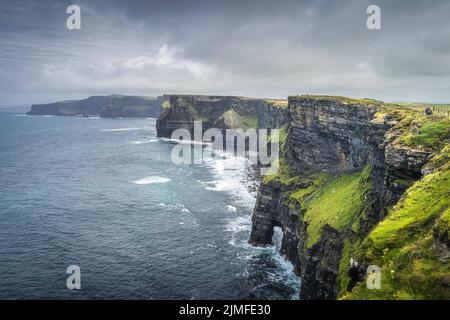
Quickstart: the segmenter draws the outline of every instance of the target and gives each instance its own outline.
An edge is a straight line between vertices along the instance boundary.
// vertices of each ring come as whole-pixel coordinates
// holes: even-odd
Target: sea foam
[[[142,144],[146,144],[156,142],[159,140],[157,139],[150,139],[146,140],[141,140],[131,141],[131,144],[138,145]]]
[[[132,127],[128,128],[121,128],[105,129],[99,130],[102,132],[109,132],[124,131],[128,131],[145,130],[150,130],[150,128],[135,127]]]
[[[156,183],[166,183],[172,180],[170,178],[155,176],[149,176],[151,177],[147,177],[137,180],[133,181],[134,184],[143,185],[151,184]]]

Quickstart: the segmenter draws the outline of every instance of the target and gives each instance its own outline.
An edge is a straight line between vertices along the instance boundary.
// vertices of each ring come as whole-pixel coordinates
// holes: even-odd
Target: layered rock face
[[[194,125],[194,121],[202,121],[203,130],[210,128],[226,129],[231,128],[240,128],[245,130],[251,128],[279,128],[286,120],[286,109],[283,105],[283,101],[230,96],[211,96],[189,95],[166,95],[168,103],[163,113],[156,122],[157,131],[158,137],[163,137],[170,138],[172,133],[176,129],[186,129],[192,133]]]
[[[338,231],[327,224],[325,224],[322,231],[322,235],[318,242],[308,249],[304,248],[306,240],[304,236],[306,232],[306,226],[303,224],[303,238],[299,244],[299,250],[302,254],[299,256],[297,268],[302,281],[300,291],[300,299],[305,300],[327,300],[334,299],[338,296],[339,290],[338,284],[339,270],[339,265],[341,260],[342,254],[344,236]]]
[[[280,254],[293,264],[295,273],[301,277],[300,299],[335,299],[338,293],[337,281],[344,237],[336,230],[327,224],[324,225],[321,238],[311,248],[307,248],[307,231],[308,223],[302,219],[303,215],[300,207],[292,207],[287,202],[286,187],[276,182],[260,185],[254,212],[252,216],[252,228],[249,243],[256,246],[264,246],[272,244],[273,228],[280,227],[283,233]]]
[[[361,101],[335,97],[298,96],[289,98],[289,105],[287,111],[287,136],[281,157],[289,169],[289,180],[283,172],[273,179],[268,179],[261,184],[252,219],[252,229],[249,243],[259,246],[271,245],[274,226],[280,227],[283,232],[281,251],[294,265],[294,270],[302,278],[300,294],[300,299],[335,299],[339,292],[339,273],[345,240],[351,239],[362,239],[386,215],[385,208],[398,200],[412,181],[419,179],[422,175],[421,170],[429,159],[429,152],[422,151],[409,147],[401,146],[394,143],[397,120],[388,118],[377,122],[375,116],[381,109],[381,102],[369,100]],[[331,190],[329,195],[320,193],[321,186],[314,186],[310,181],[302,182],[302,177],[326,173],[330,177],[328,181],[336,181],[336,177],[360,172],[367,167],[371,168],[369,177],[365,178],[370,187],[358,196],[358,186],[354,192],[360,199],[358,205],[351,202],[351,193],[346,199],[351,204],[349,208],[360,206],[361,210],[355,212],[348,222],[337,223],[335,217],[329,217],[320,222],[320,230],[311,229],[310,225],[317,222],[309,215],[310,206],[306,200],[308,194],[315,192],[320,197],[332,197],[337,190]],[[317,239],[311,240],[312,232],[318,233]]]
[[[373,209],[367,213],[366,219],[361,224],[361,235],[367,234],[371,228],[385,216],[386,212],[386,207],[395,204],[404,193],[411,183],[419,179],[423,176],[422,168],[426,165],[430,158],[431,152],[425,151],[395,143],[399,133],[395,131],[398,124],[398,120],[387,117],[384,121],[380,122],[374,120],[370,122],[370,128],[368,134],[368,139],[371,144],[371,148],[370,152],[371,158],[369,162],[372,168],[372,187]]]
[[[291,97],[289,101],[289,115],[290,125],[288,161],[296,171],[301,172],[311,170],[338,171],[360,169],[367,164],[370,153],[371,145],[367,138],[371,120],[377,109],[374,105],[364,105],[348,104],[343,101],[325,98],[321,99],[315,99],[301,96],[299,97]]]
[[[272,243],[272,239],[274,232],[274,227],[281,227],[283,234],[281,249],[281,254],[288,260],[295,265],[298,257],[299,221],[299,210],[293,210],[284,203],[283,187],[279,182],[274,182],[269,184],[263,184],[260,186],[254,212],[252,216],[252,223],[253,227],[251,233],[249,243],[256,246],[264,246]]]
[[[32,105],[28,115],[83,115],[90,116],[113,117],[158,117],[162,111],[162,103],[165,101],[163,97],[154,98],[152,97],[127,96],[119,95],[110,95],[108,96],[94,96],[81,100],[77,100],[65,101],[47,104],[40,104]]]

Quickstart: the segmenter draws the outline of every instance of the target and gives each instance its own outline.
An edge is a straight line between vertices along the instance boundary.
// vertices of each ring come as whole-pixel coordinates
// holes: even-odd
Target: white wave
[[[215,181],[203,182],[206,189],[210,190],[226,192],[232,195],[233,199],[233,204],[238,204],[239,212],[234,205],[227,205],[227,210],[231,213],[235,213],[234,217],[227,219],[224,228],[230,237],[228,243],[233,246],[243,248],[242,256],[238,257],[244,259],[252,259],[259,250],[269,250],[278,263],[276,274],[272,276],[276,282],[281,282],[286,284],[290,287],[294,288],[300,288],[299,279],[292,271],[293,267],[292,264],[279,254],[277,247],[273,245],[265,248],[259,248],[247,243],[248,238],[252,227],[251,215],[256,201],[256,194],[250,191],[247,184],[255,183],[247,178],[248,171],[251,167],[251,162],[247,159],[240,157],[232,157],[228,154],[224,154],[226,159],[221,159],[221,157],[205,160],[206,165],[211,169],[215,177]],[[296,300],[300,294],[297,289],[291,298]],[[242,211],[248,213],[248,215],[236,215]]]
[[[202,183],[206,185],[205,189],[215,191],[226,192],[232,195],[238,204],[245,207],[250,210],[253,209],[256,199],[256,195],[248,190],[248,188],[245,183],[246,170],[249,168],[250,163],[247,159],[240,157],[227,156],[225,159],[205,158],[205,163],[212,171],[217,180]]]
[[[150,130],[150,128],[140,127],[131,127],[129,128],[121,128],[105,129],[99,130],[102,132],[110,132],[127,131],[146,130]]]
[[[225,230],[231,232],[235,233],[243,231],[250,231],[251,229],[251,221],[249,217],[250,216],[239,216],[239,217],[229,220],[229,221],[225,226]]]
[[[218,247],[216,243],[214,241],[212,242],[207,244],[206,247],[216,249]]]
[[[183,213],[190,213],[189,209],[188,209],[182,204],[175,203],[173,204],[167,204],[162,202],[158,204],[160,205],[159,206],[167,208],[167,209],[172,211],[176,210],[176,211],[180,210]]]
[[[145,178],[133,181],[134,184],[143,185],[151,184],[156,183],[165,183],[171,181],[171,179],[170,178],[154,176],[150,176]]]
[[[184,140],[168,138],[160,138],[161,141],[174,142],[182,144],[190,144],[203,145],[208,146],[213,144],[210,142],[199,141],[193,140]]]
[[[150,139],[146,140],[141,140],[131,141],[131,144],[139,145],[142,144],[146,144],[155,142],[159,141],[156,139]]]
[[[44,117],[48,118],[53,117],[58,117],[55,115],[35,115],[19,114],[10,115],[13,117]]]
[[[289,287],[294,288],[294,292],[291,296],[291,300],[298,300],[300,291],[301,280],[293,271],[294,267],[292,263],[284,258],[284,257],[280,255],[278,251],[275,251],[273,254],[281,269],[274,276],[273,274],[273,279],[277,282],[282,282],[289,286]]]

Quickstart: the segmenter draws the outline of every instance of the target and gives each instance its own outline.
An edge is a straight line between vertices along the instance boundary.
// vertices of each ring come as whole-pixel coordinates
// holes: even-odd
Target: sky
[[[446,0],[347,0],[284,1],[280,0],[198,0],[130,1],[0,0],[0,105],[14,105],[51,102],[60,100],[84,98],[91,95],[122,94],[154,96],[171,93],[229,95],[281,98],[298,94],[324,94],[374,98],[386,101],[405,101],[450,103],[450,1]],[[69,30],[66,26],[66,8],[74,3],[81,8],[81,30]],[[366,25],[367,6],[377,4],[381,10],[381,30],[369,30]]]

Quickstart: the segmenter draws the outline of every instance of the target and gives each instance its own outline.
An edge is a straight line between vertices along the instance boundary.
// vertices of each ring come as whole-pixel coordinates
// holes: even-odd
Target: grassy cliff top
[[[395,145],[397,145],[409,147],[422,150],[433,151],[439,150],[450,141],[450,117],[437,114],[430,116],[426,116],[423,111],[412,109],[391,108],[382,110],[376,113],[372,122],[377,124],[392,123],[393,127],[385,137]]]
[[[245,101],[259,100],[264,102],[275,107],[283,108],[287,107],[288,103],[288,99],[261,98],[257,97],[241,96],[236,96],[232,95],[228,96],[224,95],[225,96],[219,95],[207,95],[185,94],[165,94],[164,97],[188,98],[192,98],[201,101],[218,101],[224,99],[233,99]]]
[[[371,105],[381,105],[386,104],[382,101],[373,99],[365,98],[356,98],[340,96],[324,95],[300,95],[296,96],[291,96],[287,99],[290,101],[294,101],[315,100],[321,100],[332,101],[346,104]]]
[[[424,110],[425,107],[428,106],[436,108],[441,108],[445,110],[450,111],[450,104],[431,103],[417,102],[399,102],[398,104],[402,106],[408,107],[413,109]]]
[[[273,107],[280,108],[287,108],[288,104],[288,100],[286,99],[263,99],[263,101],[267,103]]]
[[[258,99],[262,100],[262,98],[258,98],[245,96],[227,95],[215,95],[195,94],[164,94],[163,97],[173,97],[190,98],[194,98],[198,100],[209,100],[224,99],[228,98],[228,99],[249,100],[258,100]]]

